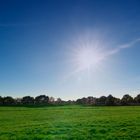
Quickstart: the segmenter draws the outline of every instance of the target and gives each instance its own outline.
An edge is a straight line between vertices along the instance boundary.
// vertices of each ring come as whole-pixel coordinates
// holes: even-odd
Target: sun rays
[[[99,39],[92,38],[88,38],[84,37],[86,38],[81,38],[74,43],[74,47],[73,45],[70,53],[71,65],[73,65],[74,69],[74,71],[75,73],[83,71],[90,71],[98,69],[105,57],[105,53],[102,46],[100,41],[99,40]]]

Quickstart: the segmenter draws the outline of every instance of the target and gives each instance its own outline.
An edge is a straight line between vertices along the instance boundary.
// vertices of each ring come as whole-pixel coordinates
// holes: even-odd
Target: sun
[[[94,74],[98,72],[98,71],[102,71],[103,68],[105,64],[104,63],[105,59],[106,61],[107,55],[106,44],[103,39],[99,36],[90,34],[80,34],[79,36],[74,38],[71,42],[72,43],[68,44],[68,48],[66,52],[67,59],[66,59],[69,66],[69,68],[68,66],[70,72],[67,74],[66,78],[69,77],[76,75],[78,76],[83,75],[81,76],[86,75],[89,77],[89,76]]]
[[[100,49],[95,45],[95,46],[92,44],[87,44],[89,45],[84,45],[76,47],[73,52],[73,62],[76,68],[76,71],[81,71],[93,69],[97,68],[103,59],[104,58],[102,53]]]
[[[79,48],[79,50],[77,50],[76,59],[75,57],[75,62],[77,65],[78,69],[82,70],[89,69],[93,67],[96,67],[99,63],[101,59],[101,54],[94,48],[92,48],[88,46],[87,46],[83,48]]]

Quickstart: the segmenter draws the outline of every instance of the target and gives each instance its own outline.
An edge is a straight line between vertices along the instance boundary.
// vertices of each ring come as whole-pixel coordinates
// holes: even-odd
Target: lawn
[[[0,140],[140,140],[140,107],[136,106],[118,107],[95,107],[73,106],[59,106],[55,107],[26,107],[0,107]]]

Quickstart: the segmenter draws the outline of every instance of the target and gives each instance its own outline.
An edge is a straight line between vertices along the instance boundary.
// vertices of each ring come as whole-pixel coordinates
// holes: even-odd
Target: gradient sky
[[[140,92],[140,0],[8,0],[0,0],[0,96],[6,96],[21,97],[27,95],[34,96],[42,94],[46,94],[50,96],[59,97],[63,99],[74,99],[85,96],[93,96],[98,97],[102,95],[106,95],[111,94],[117,97],[121,97],[127,93],[134,96]],[[88,49],[88,46],[95,48],[98,50],[102,50],[102,55],[107,54],[104,60],[100,62],[100,64],[89,69],[84,69],[78,72],[76,68],[77,55],[81,53],[81,46],[85,45]]]

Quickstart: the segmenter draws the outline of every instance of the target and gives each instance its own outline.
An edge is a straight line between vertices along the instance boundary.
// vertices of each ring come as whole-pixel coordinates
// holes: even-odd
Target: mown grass
[[[42,107],[38,108],[18,107],[0,107],[0,140],[140,140],[140,107],[136,106],[118,107],[93,107],[71,106],[62,106],[58,107]]]

